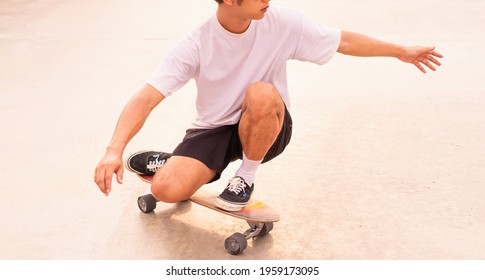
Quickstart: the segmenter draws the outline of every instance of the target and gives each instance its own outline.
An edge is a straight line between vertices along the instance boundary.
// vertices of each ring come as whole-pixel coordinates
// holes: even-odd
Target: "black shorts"
[[[183,156],[193,158],[199,160],[209,168],[218,172],[211,182],[215,181],[219,179],[223,171],[229,164],[229,163],[242,158],[242,145],[239,138],[238,129],[239,123],[232,125],[228,125],[212,129],[188,129],[182,142],[173,150],[173,155],[178,156]],[[280,132],[276,140],[263,159],[263,163],[268,161],[276,157],[282,153],[290,141],[292,133],[292,119],[286,107],[285,112],[284,122]]]

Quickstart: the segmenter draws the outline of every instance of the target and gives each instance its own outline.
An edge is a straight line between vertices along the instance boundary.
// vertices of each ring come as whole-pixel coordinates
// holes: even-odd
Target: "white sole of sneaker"
[[[247,205],[247,203],[242,204],[238,204],[232,203],[220,198],[221,197],[217,197],[215,201],[215,206],[223,210],[231,212],[235,212],[240,211],[243,207]]]

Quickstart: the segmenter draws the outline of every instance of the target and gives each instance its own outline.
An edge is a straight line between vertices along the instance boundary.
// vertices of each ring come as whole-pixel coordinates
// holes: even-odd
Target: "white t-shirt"
[[[198,91],[196,101],[197,117],[193,125],[197,128],[212,128],[237,123],[240,118],[242,105],[246,88],[253,83],[260,81],[272,83],[278,90],[287,107],[291,107],[287,85],[286,66],[287,61],[291,59],[323,64],[329,61],[335,53],[340,43],[341,34],[340,30],[321,25],[306,17],[301,13],[292,9],[272,6],[263,19],[252,21],[248,29],[243,34],[234,34],[221,27],[215,14],[174,47],[148,82],[165,96],[169,96],[183,86],[191,79],[195,80]]]

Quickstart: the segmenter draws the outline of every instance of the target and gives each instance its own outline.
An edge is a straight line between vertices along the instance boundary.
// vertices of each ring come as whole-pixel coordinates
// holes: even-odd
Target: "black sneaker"
[[[159,152],[155,151],[142,151],[131,155],[126,162],[126,166],[128,170],[137,174],[144,175],[148,175],[150,176],[155,174],[171,155],[170,153]]]
[[[237,211],[241,210],[244,206],[248,204],[251,194],[254,189],[254,184],[250,186],[240,177],[234,177],[229,181],[228,185],[224,191],[218,196],[215,203],[217,207],[227,211]]]

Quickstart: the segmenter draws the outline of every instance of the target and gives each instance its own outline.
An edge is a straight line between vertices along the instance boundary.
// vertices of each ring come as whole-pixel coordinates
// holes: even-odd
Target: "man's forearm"
[[[340,53],[347,55],[368,57],[373,56],[379,56],[394,57],[399,58],[404,51],[402,46],[378,40],[362,34],[351,32],[346,31],[342,31],[342,36],[340,45],[337,51]]]

